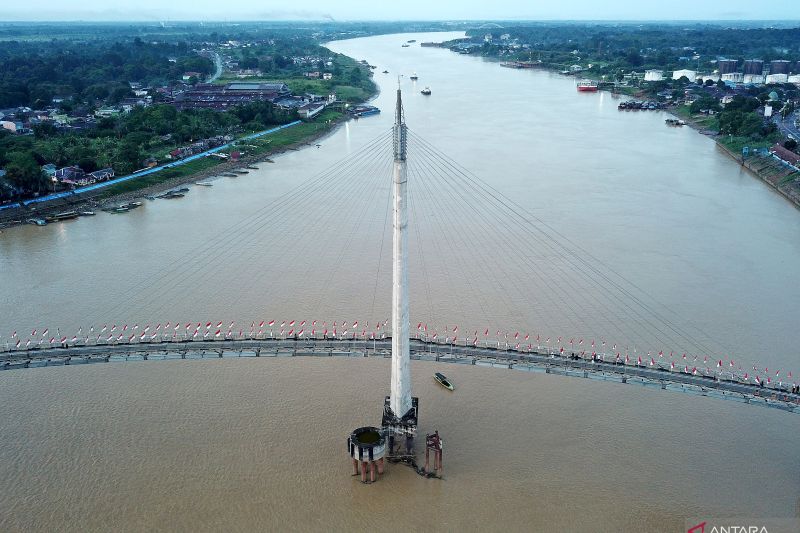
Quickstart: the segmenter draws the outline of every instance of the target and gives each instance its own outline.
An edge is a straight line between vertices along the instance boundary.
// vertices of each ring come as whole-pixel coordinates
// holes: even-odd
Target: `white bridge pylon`
[[[393,141],[394,151],[393,176],[393,282],[392,305],[392,353],[390,407],[396,416],[403,417],[412,407],[410,365],[409,329],[408,262],[408,209],[407,186],[407,131],[403,116],[401,91],[398,87],[397,95]]]

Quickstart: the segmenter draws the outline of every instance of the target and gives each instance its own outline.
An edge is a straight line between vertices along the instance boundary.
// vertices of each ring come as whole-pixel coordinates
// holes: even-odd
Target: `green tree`
[[[46,190],[47,186],[47,181],[45,176],[31,152],[16,152],[9,155],[9,161],[5,168],[7,179],[19,189],[26,192],[42,192]]]

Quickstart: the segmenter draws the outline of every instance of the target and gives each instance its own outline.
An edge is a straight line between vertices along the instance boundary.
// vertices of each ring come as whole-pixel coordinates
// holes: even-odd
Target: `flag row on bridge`
[[[581,338],[547,337],[525,333],[496,330],[492,336],[490,328],[461,335],[457,325],[429,329],[428,324],[417,323],[415,338],[424,342],[456,346],[469,346],[545,354],[553,356],[579,358],[584,360],[640,367],[648,367],[695,375],[724,377],[744,382],[783,388],[784,384],[797,385],[792,372],[753,365],[745,368],[733,360],[694,355],[664,351],[640,353],[635,346],[631,351],[627,345],[622,348],[615,343],[608,347],[606,340],[585,340]],[[5,343],[5,350],[26,350],[34,348],[145,342],[207,340],[237,340],[275,338],[284,339],[336,339],[369,340],[384,339],[391,336],[387,320],[370,322],[348,321],[288,320],[251,322],[248,329],[235,327],[235,321],[183,322],[167,322],[154,325],[105,324],[100,327],[79,328],[76,334],[64,335],[58,327],[53,334],[49,328],[33,329],[27,339],[23,340],[15,330]],[[4,342],[0,334],[0,346]]]

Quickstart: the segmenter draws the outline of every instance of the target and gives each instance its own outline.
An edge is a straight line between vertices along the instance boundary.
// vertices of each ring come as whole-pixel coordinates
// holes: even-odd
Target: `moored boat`
[[[414,81],[418,80],[418,76],[416,72],[414,72],[410,77],[410,79]]]
[[[442,374],[437,371],[434,375],[434,379],[441,385],[445,388],[452,391],[454,390],[454,387],[450,381]]]
[[[75,211],[70,211],[66,212],[44,217],[47,222],[54,222],[74,219],[79,217],[79,213]]]
[[[598,92],[598,85],[597,81],[584,79],[577,82],[577,90],[580,92]]]
[[[431,89],[429,87],[425,87],[422,91],[421,89],[421,94],[426,95],[431,95],[432,93]]]

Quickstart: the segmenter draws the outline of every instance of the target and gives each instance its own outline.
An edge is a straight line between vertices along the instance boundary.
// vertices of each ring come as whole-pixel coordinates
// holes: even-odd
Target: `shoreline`
[[[701,127],[699,123],[690,116],[684,117],[667,110],[668,113],[676,118],[684,121],[686,125],[699,134],[709,137],[715,142],[716,146],[720,149],[728,156],[736,162],[750,174],[764,183],[794,206],[796,209],[800,210],[800,188],[794,188],[789,184],[781,188],[780,183],[773,182],[766,174],[761,172],[747,161],[757,161],[762,159],[744,159],[741,155],[734,152],[719,139],[719,135]]]
[[[676,118],[685,122],[685,124],[700,134],[711,138],[720,149],[755,177],[767,185],[795,207],[800,210],[800,186],[792,187],[790,182],[784,185],[778,180],[771,180],[769,176],[753,166],[753,162],[764,160],[755,156],[749,159],[744,159],[741,155],[734,152],[721,141],[719,134],[704,127],[692,115],[684,116],[674,113],[674,107],[664,109],[665,112]],[[579,80],[580,72],[577,76],[565,75],[552,66],[541,64],[530,69],[558,74],[565,77],[573,77]],[[613,95],[624,95],[636,98],[641,98],[642,90],[631,94],[612,91],[606,88],[600,88],[599,91],[603,91]],[[485,58],[503,68],[502,62],[499,58]],[[762,167],[762,169],[771,167],[769,164]],[[587,76],[591,79],[598,79]]]
[[[345,122],[352,118],[344,114],[330,122],[319,130],[309,134],[294,142],[253,155],[244,155],[236,162],[225,160],[209,168],[199,170],[185,175],[168,178],[153,184],[135,190],[116,193],[102,190],[84,195],[37,205],[35,209],[24,207],[14,209],[9,212],[0,214],[0,230],[29,224],[28,219],[54,215],[67,211],[84,211],[100,209],[158,195],[181,186],[192,185],[199,181],[259,163],[271,162],[272,158],[290,151],[297,151],[333,133]],[[367,101],[374,99],[378,95],[377,91]]]

